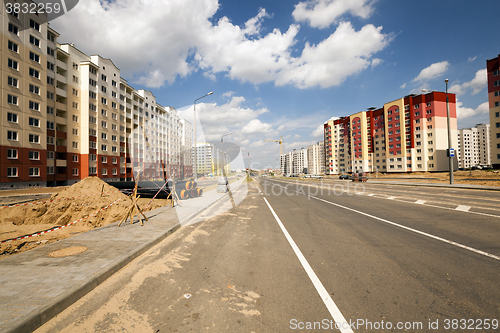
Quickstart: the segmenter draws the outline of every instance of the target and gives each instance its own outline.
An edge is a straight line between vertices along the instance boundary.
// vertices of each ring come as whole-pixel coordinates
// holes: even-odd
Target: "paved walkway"
[[[94,288],[131,261],[165,238],[181,226],[188,224],[196,215],[220,200],[226,195],[214,190],[204,193],[202,197],[181,201],[182,206],[160,208],[147,213],[148,220],[143,227],[137,222],[131,225],[129,221],[118,228],[116,223],[75,236],[0,260],[0,332],[28,332],[34,330]],[[87,247],[87,251],[71,256],[54,258],[49,256],[51,252],[71,247]],[[241,185],[245,177],[231,184],[232,190]]]

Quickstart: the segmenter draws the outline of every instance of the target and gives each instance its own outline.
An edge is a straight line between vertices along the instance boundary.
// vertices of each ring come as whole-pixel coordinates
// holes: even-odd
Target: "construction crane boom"
[[[282,150],[283,152],[282,145],[284,142],[282,136],[280,136],[280,140],[273,140],[265,139],[264,141],[272,142],[276,142],[280,144],[280,157],[282,154]]]

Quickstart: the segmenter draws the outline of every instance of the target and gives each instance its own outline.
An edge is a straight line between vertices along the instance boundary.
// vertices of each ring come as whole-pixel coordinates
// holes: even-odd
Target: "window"
[[[29,89],[30,93],[31,93],[39,95],[39,91],[40,91],[39,87],[31,84],[29,84]]]
[[[89,79],[89,83],[90,85],[95,87],[96,85],[96,81],[92,79]]]
[[[73,163],[74,162],[78,162],[79,160],[78,155],[73,155],[72,158]]]
[[[18,115],[14,113],[9,113],[11,112],[7,113],[7,121],[10,122],[14,123],[18,123]]]
[[[38,171],[41,170],[37,167],[30,167],[29,170],[29,176],[32,177],[38,177],[40,176],[40,172]]]
[[[40,27],[39,23],[35,22],[34,20],[30,19],[30,27],[37,31],[40,31]]]
[[[101,90],[104,94],[105,93],[107,92],[107,88],[105,86],[101,86]]]
[[[78,168],[73,168],[72,171],[72,175],[74,176],[78,176]]]
[[[47,84],[52,85],[50,86],[54,86],[55,85],[54,81],[55,82],[54,78],[53,78],[49,76],[47,76]]]
[[[112,108],[115,108],[116,110],[117,106],[116,102],[112,102]]]
[[[40,111],[40,104],[36,102],[32,101],[29,101],[29,109],[36,111]]]
[[[103,151],[107,151],[107,145],[101,145],[101,150]]]
[[[16,105],[18,104],[18,98],[19,97],[15,96],[8,94],[8,98],[7,100],[9,104]]]
[[[31,35],[30,36],[30,43],[38,47],[40,47],[40,40],[37,38]]]
[[[72,142],[72,146],[74,149],[78,149],[78,142],[74,141]]]
[[[73,82],[78,83],[79,80],[77,76],[73,75]]]
[[[47,136],[47,144],[50,145],[54,145],[55,139],[55,138],[51,136]]]
[[[29,125],[35,127],[40,127],[39,123],[40,123],[39,119],[35,118],[29,117]]]
[[[500,116],[500,112],[496,112],[495,115],[495,117],[499,117]]]
[[[29,151],[29,159],[32,160],[37,160],[41,159],[39,157],[39,152],[37,151]]]
[[[117,136],[116,135],[112,135],[112,141],[117,141]]]
[[[7,177],[17,177],[18,175],[18,171],[17,167],[8,167],[7,170]]]
[[[117,147],[116,146],[112,146],[112,152],[117,152]]]
[[[101,109],[101,115],[103,116],[107,116],[107,110],[103,109]]]
[[[18,79],[14,78],[9,76],[8,79],[8,85],[13,87],[18,88]],[[498,112],[497,113],[498,115]]]
[[[107,175],[107,169],[105,168],[104,167],[101,171],[101,172],[103,176]]]
[[[77,115],[73,115],[72,118],[73,122],[74,122],[78,123],[78,119],[79,120]]]
[[[55,126],[54,122],[48,121],[47,122],[47,129],[52,130],[54,130]]]
[[[112,174],[115,175],[117,175],[117,169],[115,168],[112,169]]]
[[[97,123],[97,119],[95,117],[91,116],[89,116],[89,122],[95,124]]]
[[[80,135],[78,134],[78,129],[74,128],[72,130],[72,134],[76,136]]]
[[[73,94],[74,96],[78,96],[79,94],[77,89],[73,88]]]
[[[47,166],[47,174],[50,174],[51,175],[55,173],[55,169],[54,166]]]
[[[8,49],[14,52],[18,53],[18,44],[15,43],[9,40],[8,43]]]
[[[103,163],[107,163],[107,157],[106,156],[102,156],[101,158],[101,162]]]
[[[115,164],[117,163],[117,158],[115,157],[112,158],[112,163]]]
[[[78,109],[78,103],[76,102],[72,102],[72,106],[74,109]]]
[[[29,134],[29,142],[32,143],[40,143],[40,136],[38,135],[33,134]]]
[[[115,131],[117,130],[117,125],[116,124],[112,124],[112,130]]]
[[[18,35],[19,31],[18,27],[10,23],[8,25],[8,31],[16,35]]]
[[[117,82],[113,80],[112,81],[112,86],[116,87],[117,86]]]
[[[500,128],[500,123],[496,123],[496,128]]]
[[[101,133],[101,139],[107,140],[107,134],[105,133]]]
[[[10,159],[17,159],[18,157],[18,153],[17,149],[7,149],[7,158]]]
[[[55,108],[53,107],[47,106],[47,114],[52,115],[56,114],[55,113]]]
[[[29,75],[35,78],[39,79],[40,77],[40,72],[32,68],[29,68]]]
[[[95,167],[89,167],[89,174],[97,174],[97,168]]]
[[[78,71],[78,64],[73,62],[73,66],[72,64],[73,67],[73,70]]]
[[[94,149],[96,149],[96,142],[90,141],[89,144],[89,148]]]
[[[18,62],[14,60],[10,59],[8,59],[8,67],[15,70],[18,70]]]
[[[107,80],[107,79],[106,75],[102,74],[101,77],[102,80],[106,82]]]
[[[107,104],[107,102],[106,98],[102,97],[101,99],[101,103],[105,105]]]
[[[40,63],[40,57],[39,55],[35,53],[30,51],[30,56],[29,54],[30,60],[34,61],[38,63]]]
[[[106,121],[102,121],[101,124],[101,125],[103,128],[107,128],[107,122]]]
[[[55,50],[49,47],[47,47],[47,54],[50,56],[54,57],[55,55]]]

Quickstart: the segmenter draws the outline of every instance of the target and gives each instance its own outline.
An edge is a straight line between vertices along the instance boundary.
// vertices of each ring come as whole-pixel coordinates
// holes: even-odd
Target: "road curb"
[[[37,329],[98,286],[122,268],[166,238],[181,227],[178,222],[159,236],[145,243],[139,247],[118,258],[116,262],[107,267],[102,269],[94,274],[94,276],[76,287],[71,289],[56,297],[50,302],[44,306],[31,312],[31,313],[11,325],[5,332],[12,333],[32,332]]]
[[[439,188],[462,189],[485,190],[496,191],[500,191],[500,187],[496,187],[477,185],[457,184],[453,185],[449,184],[435,184],[413,183],[415,184],[409,183],[393,183],[381,181],[370,181],[366,183],[379,184],[391,185],[406,186],[410,186],[435,187]]]

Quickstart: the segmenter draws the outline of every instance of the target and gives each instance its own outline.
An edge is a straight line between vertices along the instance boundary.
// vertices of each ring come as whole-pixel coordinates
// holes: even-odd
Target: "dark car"
[[[347,180],[351,177],[347,174],[343,174],[345,175],[341,175],[340,174],[339,179],[343,180]]]

